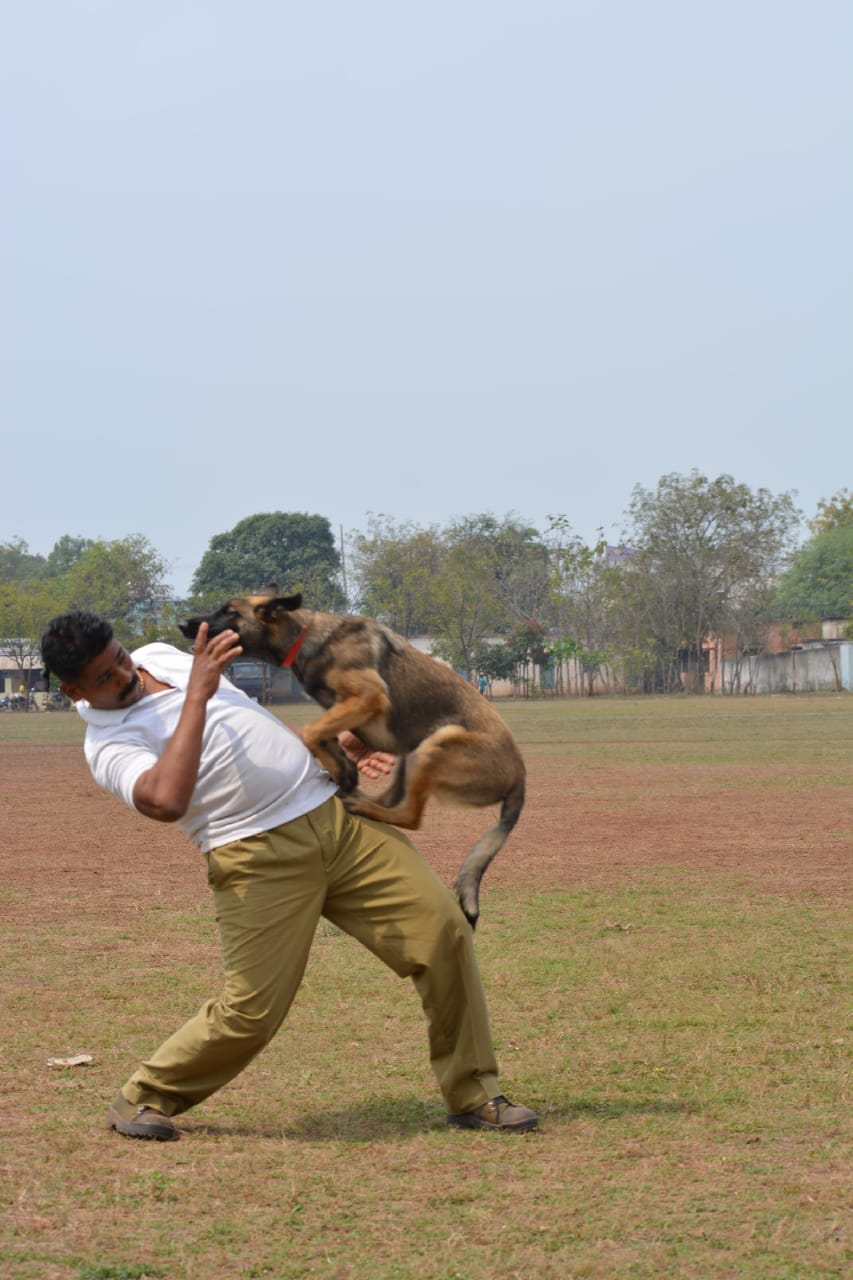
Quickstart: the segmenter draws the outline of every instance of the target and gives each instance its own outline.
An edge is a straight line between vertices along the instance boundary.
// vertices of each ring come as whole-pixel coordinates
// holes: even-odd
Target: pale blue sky
[[[851,303],[853,5],[846,0],[587,0],[501,2],[149,0],[145,3],[0,1],[0,201],[2,494],[0,542],[18,535],[44,555],[62,533],[110,538],[143,532],[169,562],[175,589],[184,592],[210,538],[253,512],[279,509],[321,513],[346,530],[365,528],[369,511],[427,524],[474,512],[517,513],[544,530],[548,515],[564,514],[583,537],[618,536],[634,485],[693,468],[778,492],[795,489],[807,517],[819,499],[853,483]]]

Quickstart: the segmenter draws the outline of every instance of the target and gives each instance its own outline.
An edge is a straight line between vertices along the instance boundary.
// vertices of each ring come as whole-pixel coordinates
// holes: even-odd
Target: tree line
[[[845,489],[819,504],[805,543],[798,543],[803,519],[792,494],[753,490],[725,474],[712,479],[696,472],[663,475],[654,489],[634,487],[620,544],[581,540],[564,514],[551,517],[542,531],[515,515],[478,514],[427,527],[376,514],[339,549],[326,516],[281,512],[254,515],[210,539],[185,600],[175,600],[167,581],[168,563],[139,533],[110,543],[64,535],[46,557],[33,553],[20,538],[0,545],[0,644],[24,673],[37,658],[39,636],[52,615],[79,607],[111,618],[119,641],[130,647],[158,637],[183,644],[176,622],[188,611],[219,604],[226,598],[277,582],[283,593],[302,592],[309,607],[330,612],[358,611],[379,619],[407,638],[431,635],[435,653],[472,678],[513,681],[519,691],[592,692],[597,675],[608,671],[627,690],[655,692],[691,685],[700,690],[704,648],[712,637],[727,637],[734,653],[763,647],[769,626],[853,616],[853,496]]]

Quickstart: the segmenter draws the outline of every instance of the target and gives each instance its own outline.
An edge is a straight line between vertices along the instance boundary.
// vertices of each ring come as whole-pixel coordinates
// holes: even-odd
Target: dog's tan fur
[[[479,915],[479,886],[483,875],[517,821],[524,803],[525,765],[508,727],[490,703],[452,670],[420,652],[384,626],[362,616],[320,614],[301,607],[302,596],[283,597],[266,593],[233,599],[210,617],[190,619],[180,630],[193,639],[202,620],[208,623],[211,636],[231,628],[239,634],[245,656],[281,666],[300,635],[303,641],[291,665],[304,690],[326,710],[302,731],[307,746],[340,786],[350,811],[408,829],[417,829],[430,794],[472,806],[502,805],[498,823],[479,840],[462,864],[455,885],[462,909],[473,927]],[[339,745],[338,734],[350,729],[370,747],[399,757],[388,788],[376,801],[357,790],[357,770]]]

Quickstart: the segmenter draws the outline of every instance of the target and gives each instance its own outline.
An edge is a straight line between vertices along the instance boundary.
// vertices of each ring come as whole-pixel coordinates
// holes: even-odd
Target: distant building
[[[40,656],[26,657],[23,662],[23,671],[14,651],[7,645],[0,644],[0,694],[6,695],[17,694],[22,682],[30,692],[42,690],[42,664]]]
[[[613,546],[608,544],[605,549],[605,566],[609,568],[627,563],[634,559],[636,555],[635,549],[629,547],[619,546]]]

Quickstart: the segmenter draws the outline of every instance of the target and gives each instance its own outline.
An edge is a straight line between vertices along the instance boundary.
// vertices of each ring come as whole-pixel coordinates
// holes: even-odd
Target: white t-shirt
[[[298,736],[222,676],[217,692],[208,700],[198,779],[187,811],[177,824],[203,852],[233,841],[255,835],[310,812],[336,792],[335,783],[319,765]],[[149,694],[126,709],[100,710],[81,700],[75,705],[87,725],[84,753],[96,783],[131,807],[134,786],[140,775],[156,763],[177,728],[193,657],[167,644],[157,643],[141,647],[132,653],[133,662],[173,688]]]

